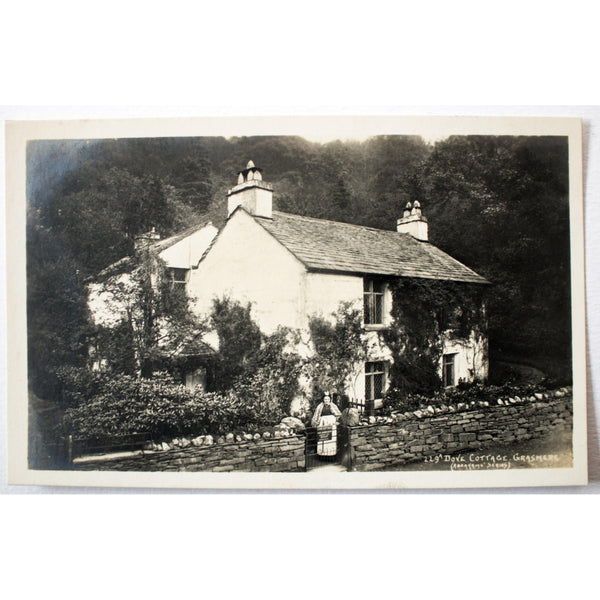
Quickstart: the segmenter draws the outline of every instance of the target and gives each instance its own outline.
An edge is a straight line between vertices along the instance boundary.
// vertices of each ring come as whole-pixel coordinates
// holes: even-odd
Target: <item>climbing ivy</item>
[[[391,386],[388,395],[404,395],[411,392],[430,393],[442,387],[439,369],[444,339],[467,341],[473,332],[480,335],[485,327],[485,314],[481,286],[457,282],[414,278],[400,278],[390,283],[392,302],[391,314],[392,326],[380,333],[392,353],[393,359],[390,369]]]
[[[335,393],[344,394],[348,385],[366,358],[367,348],[362,321],[362,312],[350,303],[342,302],[331,316],[333,320],[327,319],[319,315],[313,315],[309,320],[309,329],[314,353],[305,361],[304,372],[312,382],[313,388],[313,398],[320,398],[324,391],[329,391]]]

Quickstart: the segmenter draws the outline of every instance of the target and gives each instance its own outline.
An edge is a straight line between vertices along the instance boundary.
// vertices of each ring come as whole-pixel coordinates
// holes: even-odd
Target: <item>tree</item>
[[[455,136],[438,143],[422,171],[419,198],[428,198],[421,203],[430,221],[430,240],[486,277],[494,286],[488,305],[491,353],[527,360],[541,360],[544,368],[569,372],[571,351],[568,165],[568,149],[566,137],[527,137]]]
[[[250,405],[258,407],[267,414],[283,416],[289,413],[290,404],[299,390],[299,382],[303,361],[295,349],[300,340],[298,332],[286,327],[280,327],[270,335],[262,333],[252,317],[250,304],[244,305],[227,297],[214,299],[211,317],[211,322],[218,335],[219,341],[219,352],[215,378],[216,387],[221,391],[232,390]]]
[[[251,317],[251,304],[244,305],[227,297],[214,299],[210,318],[212,326],[216,330],[219,341],[219,361],[215,378],[219,389],[223,390],[231,388],[236,380],[243,375],[252,358],[260,351],[262,340],[262,335],[258,326]]]
[[[55,382],[55,372],[61,365],[83,365],[87,357],[87,338],[89,331],[89,316],[85,286],[77,269],[47,228],[41,225],[35,213],[30,212],[27,227],[27,323],[29,383],[34,393],[46,399],[52,399]]]
[[[206,324],[189,311],[189,300],[184,290],[172,285],[164,262],[146,249],[140,252],[136,258],[131,273],[113,277],[93,287],[93,294],[102,307],[100,311],[109,321],[104,323],[101,315],[97,318],[98,326],[95,339],[97,355],[117,371],[132,374],[132,370],[140,377],[150,377],[154,371],[163,368],[173,361],[185,346],[200,338],[206,329]],[[117,322],[114,322],[114,315],[118,315]]]
[[[181,163],[181,168],[175,171],[172,177],[173,182],[176,187],[180,189],[182,198],[185,203],[192,207],[199,213],[207,213],[213,193],[213,188],[211,174],[211,161],[205,156],[201,156],[197,159],[187,158]]]
[[[309,319],[309,327],[313,349],[313,356],[307,360],[305,370],[312,383],[316,397],[320,397],[322,392],[327,391],[344,394],[349,385],[353,384],[353,379],[358,373],[367,356],[367,347],[363,335],[362,312],[347,302],[341,302],[331,321],[317,314]]]

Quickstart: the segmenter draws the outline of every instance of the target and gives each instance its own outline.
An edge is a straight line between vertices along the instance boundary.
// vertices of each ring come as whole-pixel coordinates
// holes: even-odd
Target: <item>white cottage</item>
[[[377,331],[391,326],[389,281],[398,277],[438,279],[480,284],[488,283],[484,278],[428,242],[428,225],[418,202],[408,206],[397,223],[397,231],[383,230],[274,211],[272,205],[273,187],[262,180],[262,171],[251,162],[238,175],[238,184],[228,192],[228,220],[198,263],[186,276],[188,292],[195,299],[194,310],[201,314],[210,313],[212,298],[227,296],[243,303],[252,302],[252,315],[264,333],[271,333],[280,325],[307,331],[310,316],[319,314],[326,317],[334,313],[342,302],[364,305],[364,326],[369,338],[369,356],[347,393],[351,400],[360,404],[370,400],[379,405],[387,386],[391,353],[379,341]],[[467,342],[445,342],[439,370],[447,386],[453,386],[459,381],[487,377],[486,340],[473,337]]]
[[[372,402],[378,407],[387,388],[391,352],[380,341],[378,332],[391,326],[391,295],[388,284],[397,277],[435,279],[480,284],[488,283],[483,277],[428,242],[428,225],[418,202],[407,205],[402,218],[398,219],[396,232],[301,216],[273,210],[273,186],[263,181],[262,172],[251,160],[238,175],[238,184],[228,192],[228,219],[219,233],[211,223],[206,222],[165,240],[158,240],[154,233],[148,234],[139,241],[166,262],[173,285],[185,287],[195,313],[203,317],[211,312],[213,299],[227,296],[242,303],[251,303],[253,318],[264,333],[271,333],[281,325],[307,332],[309,318],[314,315],[330,317],[344,301],[363,307],[364,325],[369,347],[368,360],[360,366],[347,394],[354,403]],[[467,341],[445,341],[439,368],[446,386],[456,385],[459,380],[485,379],[487,375],[486,340],[473,336]],[[92,284],[89,302],[97,323],[107,324],[119,311]],[[103,277],[125,277],[127,258],[104,271]],[[206,385],[206,373],[202,368],[186,375],[187,385]],[[209,336],[205,339],[215,347],[217,340]]]
[[[136,254],[146,252],[164,262],[172,287],[187,289],[190,271],[195,268],[219,231],[210,221],[205,220],[177,234],[161,240],[155,229],[136,238]],[[99,326],[113,328],[127,317],[128,305],[128,295],[136,284],[136,278],[131,276],[135,269],[135,262],[132,257],[125,257],[102,271],[88,287],[88,304],[94,323]],[[214,351],[199,339],[180,347],[178,354],[179,358],[199,358],[202,363],[214,355]],[[207,371],[205,366],[191,359],[194,366],[185,372],[184,376],[186,385],[193,387],[199,385],[206,389],[207,381]],[[106,366],[106,361],[93,346],[90,350],[92,370],[103,370]],[[114,294],[113,289],[118,289],[120,293]]]

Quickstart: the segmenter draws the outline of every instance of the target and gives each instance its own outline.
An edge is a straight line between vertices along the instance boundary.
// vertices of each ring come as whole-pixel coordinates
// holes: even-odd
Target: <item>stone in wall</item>
[[[436,453],[454,453],[470,449],[480,449],[495,443],[507,443],[540,437],[557,428],[572,430],[572,399],[569,389],[560,389],[559,393],[547,392],[531,401],[515,395],[512,403],[508,401],[487,407],[482,403],[461,403],[454,407],[448,406],[443,412],[419,410],[409,413],[399,413],[402,418],[395,418],[393,426],[363,421],[361,425],[350,429],[350,443],[354,470],[376,470],[419,460]]]

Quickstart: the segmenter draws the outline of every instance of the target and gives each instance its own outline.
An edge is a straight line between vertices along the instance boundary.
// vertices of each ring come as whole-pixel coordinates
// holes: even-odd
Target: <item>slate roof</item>
[[[216,351],[208,344],[200,339],[196,339],[186,343],[180,348],[178,350],[176,354],[182,357],[195,357],[210,358],[216,356]]]
[[[151,245],[151,249],[156,252],[159,253],[171,247],[180,241],[211,223],[210,218],[205,217],[196,224],[170,237],[158,241]]]
[[[487,284],[487,280],[430,243],[417,240],[409,234],[301,216],[273,210],[273,219],[254,217],[256,221],[305,265],[308,270],[360,274],[367,274],[447,280],[472,283]]]
[[[195,225],[188,228],[170,237],[156,241],[149,246],[151,252],[158,254],[167,249],[211,223],[210,218],[204,218]],[[100,281],[106,278],[125,273],[130,272],[134,266],[135,262],[131,256],[126,256],[102,270],[97,275],[90,277],[90,281]]]

